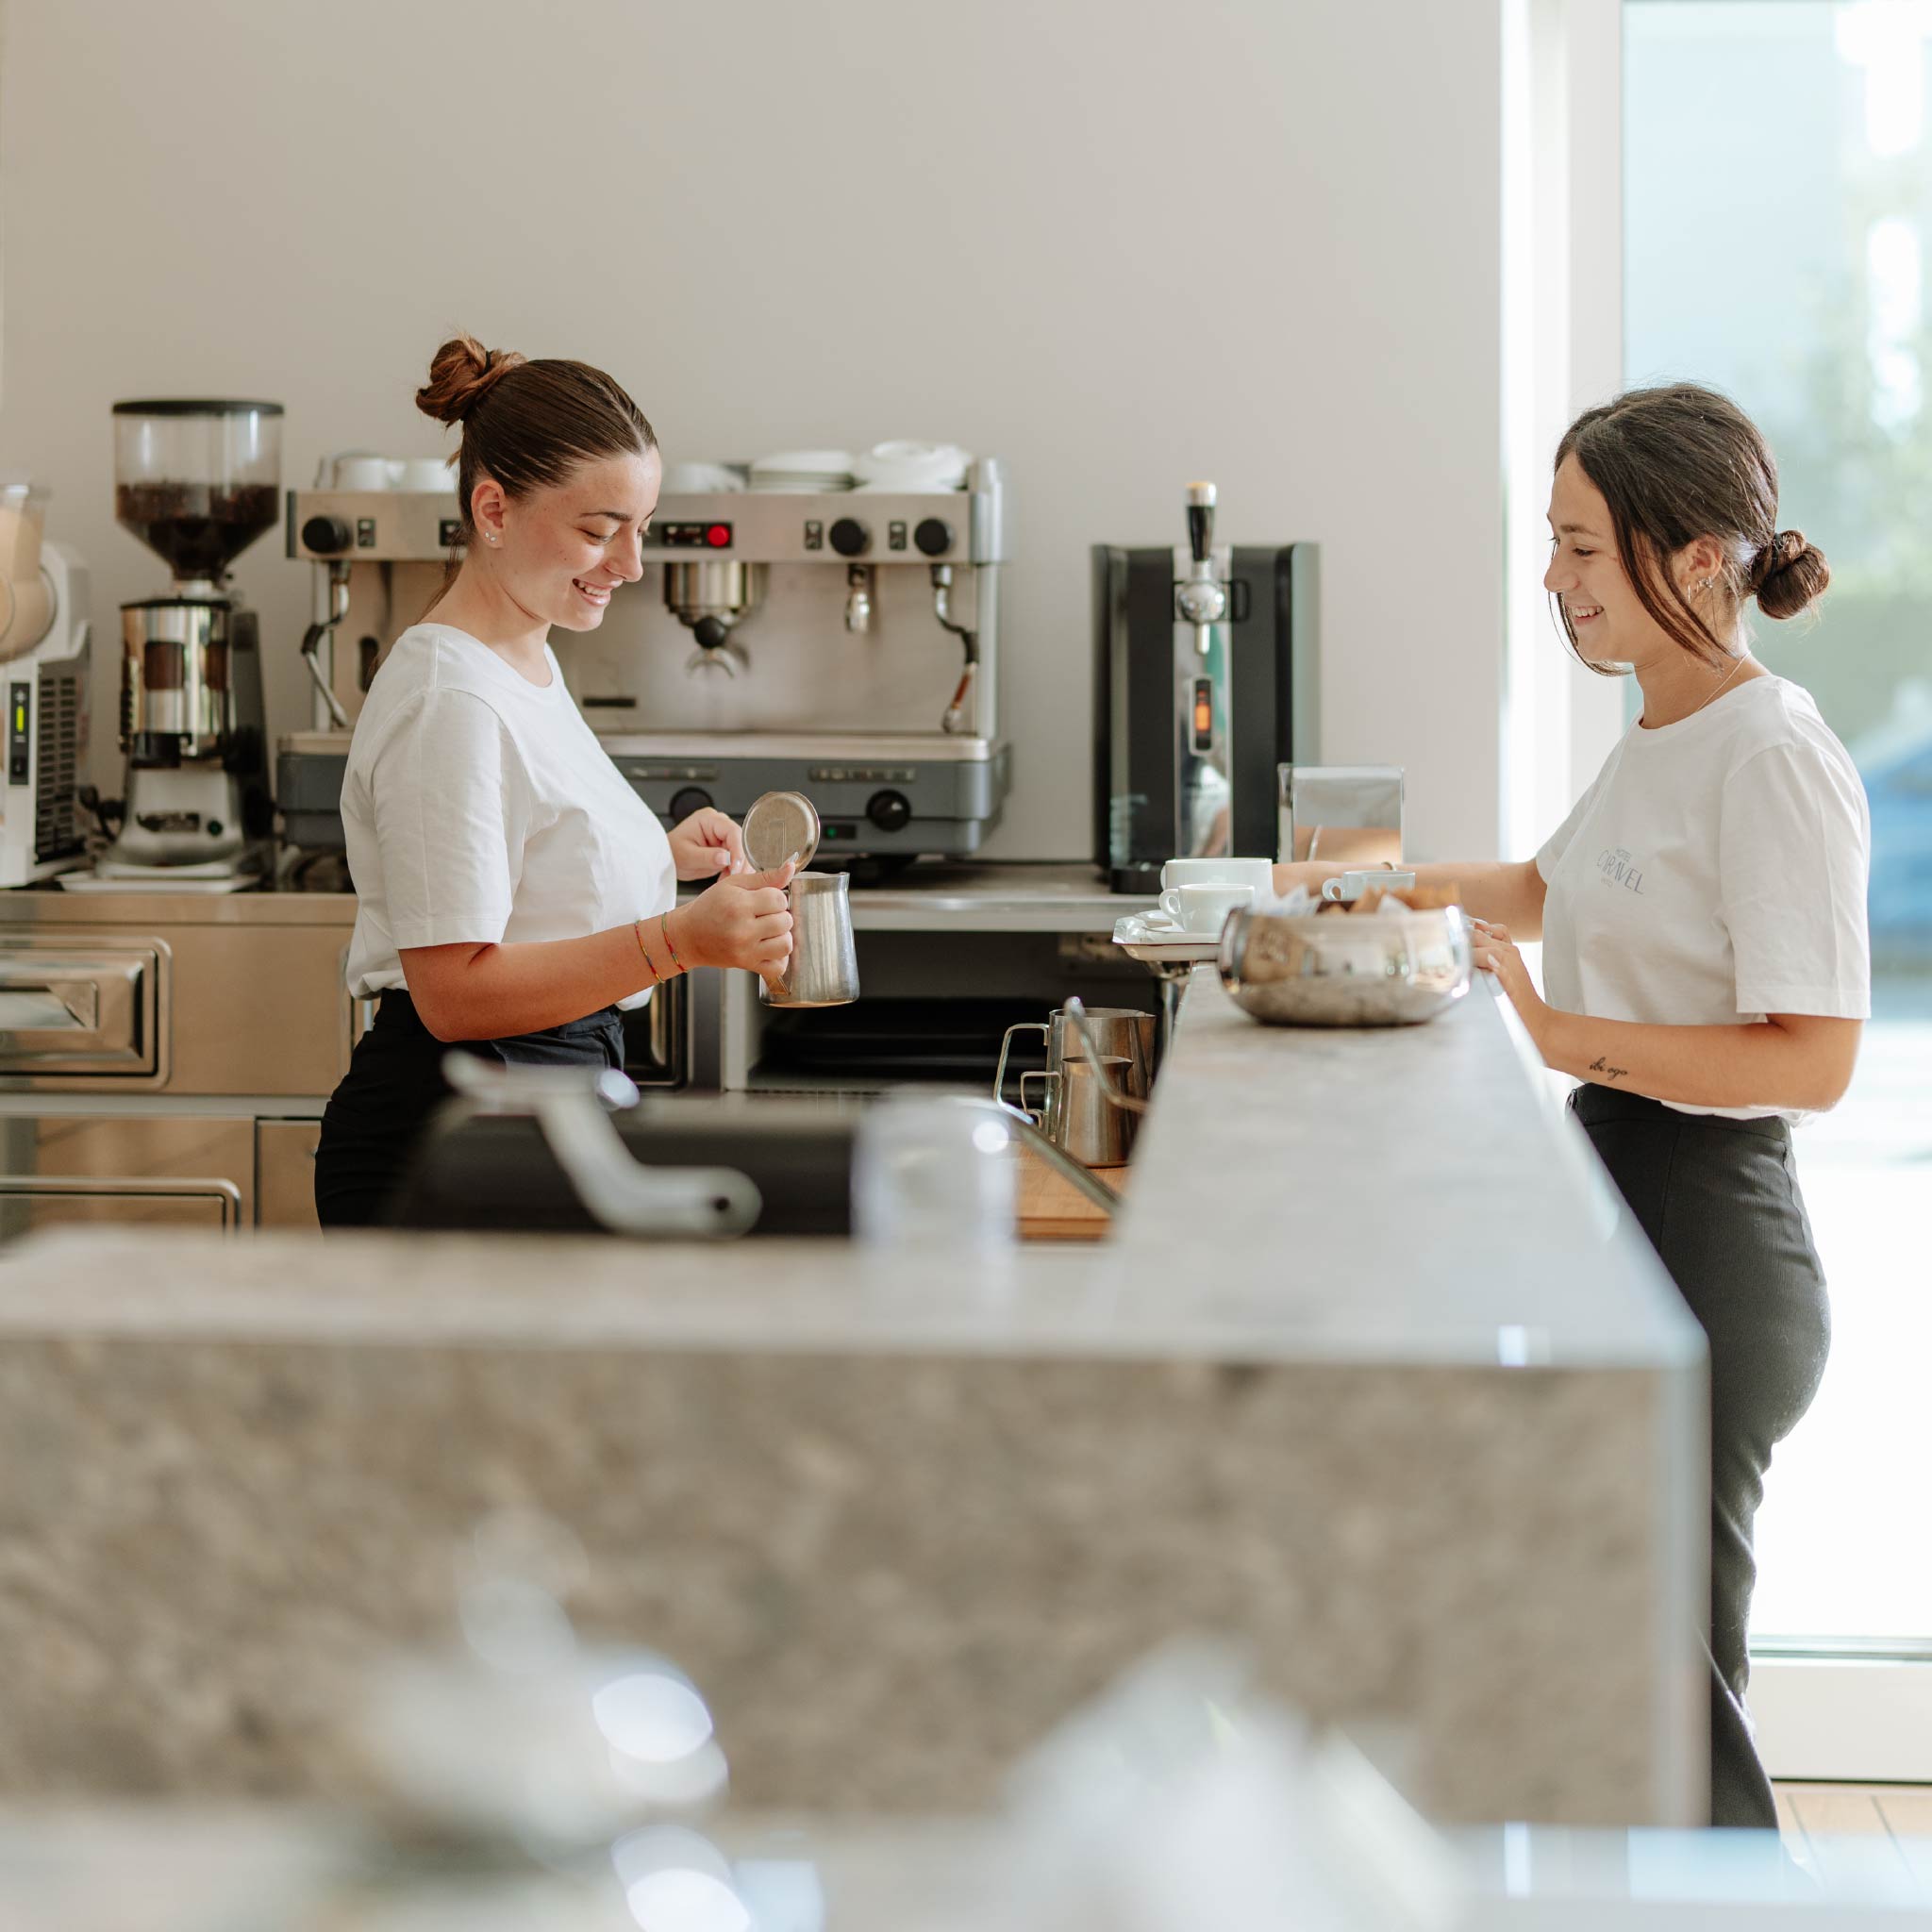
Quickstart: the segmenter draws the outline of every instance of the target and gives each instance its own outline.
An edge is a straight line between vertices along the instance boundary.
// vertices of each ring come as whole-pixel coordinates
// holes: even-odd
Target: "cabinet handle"
[[[150,1176],[125,1176],[0,1175],[0,1195],[55,1194],[89,1198],[108,1198],[131,1196],[211,1198],[221,1202],[223,1231],[231,1231],[241,1225],[242,1201],[237,1185],[224,1178],[160,1178]]]

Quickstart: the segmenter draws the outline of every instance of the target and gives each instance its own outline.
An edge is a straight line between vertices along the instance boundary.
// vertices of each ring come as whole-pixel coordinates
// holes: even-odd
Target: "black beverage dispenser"
[[[1174,548],[1092,548],[1095,660],[1095,850],[1115,892],[1141,895],[1158,891],[1160,866],[1174,857],[1274,857],[1278,818],[1278,766],[1318,758],[1318,549],[1312,542],[1226,547],[1214,542],[1215,486],[1197,482],[1188,490],[1189,541]]]

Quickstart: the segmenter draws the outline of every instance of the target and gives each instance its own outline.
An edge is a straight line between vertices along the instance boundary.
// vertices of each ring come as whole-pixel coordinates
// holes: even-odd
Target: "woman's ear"
[[[1712,536],[1700,536],[1685,545],[1673,559],[1673,574],[1679,589],[1688,596],[1717,581],[1723,575],[1725,559],[1723,548]]]
[[[471,507],[473,524],[484,544],[492,547],[499,546],[503,541],[507,497],[501,486],[492,478],[485,476],[478,479],[473,491]]]

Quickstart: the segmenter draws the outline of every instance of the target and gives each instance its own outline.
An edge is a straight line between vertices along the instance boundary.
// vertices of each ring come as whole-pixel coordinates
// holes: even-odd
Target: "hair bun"
[[[1755,592],[1759,608],[1769,619],[1781,620],[1801,613],[1821,596],[1830,582],[1830,570],[1824,553],[1807,541],[1799,530],[1779,531],[1759,552],[1754,566]]]
[[[445,341],[433,356],[427,384],[416,392],[416,405],[422,411],[443,423],[458,423],[466,419],[505,375],[526,360],[520,353],[487,350],[474,338],[464,333]]]

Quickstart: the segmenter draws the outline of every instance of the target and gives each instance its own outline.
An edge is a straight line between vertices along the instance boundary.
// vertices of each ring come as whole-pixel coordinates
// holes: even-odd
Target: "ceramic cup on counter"
[[[1207,935],[1218,935],[1230,912],[1250,908],[1256,899],[1256,888],[1249,883],[1192,882],[1171,887],[1162,892],[1159,904],[1162,912],[1187,932]]]
[[[1273,890],[1273,862],[1265,858],[1174,858],[1162,866],[1160,881],[1164,890],[1195,883],[1247,884],[1257,896],[1267,896]]]

